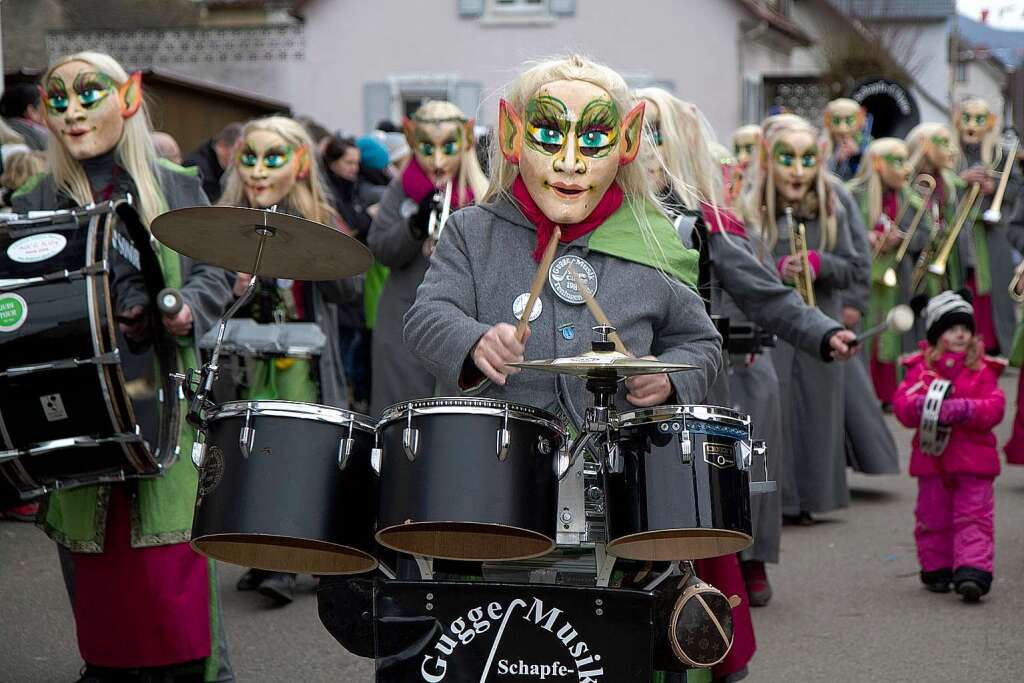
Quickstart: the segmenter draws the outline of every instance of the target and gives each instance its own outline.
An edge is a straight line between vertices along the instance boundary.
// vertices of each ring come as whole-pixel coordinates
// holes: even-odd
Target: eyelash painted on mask
[[[600,158],[607,155],[617,142],[620,119],[618,112],[613,101],[602,98],[590,101],[581,114],[576,126],[577,141],[582,140],[587,133],[594,132],[604,133],[608,136],[607,144],[597,147],[581,148],[589,157]]]
[[[525,140],[530,147],[545,154],[552,154],[558,151],[564,144],[569,129],[568,110],[565,104],[558,99],[550,96],[540,96],[531,100],[526,106],[526,118],[527,122]],[[562,141],[556,145],[552,143],[546,144],[538,140],[536,136],[539,131],[544,129],[559,131],[563,137]]]

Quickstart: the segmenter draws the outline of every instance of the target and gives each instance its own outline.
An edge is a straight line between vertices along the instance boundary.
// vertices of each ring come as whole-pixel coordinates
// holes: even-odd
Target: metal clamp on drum
[[[750,481],[750,492],[753,494],[760,494],[769,493],[777,491],[777,482],[769,480],[767,457],[767,445],[765,441],[761,440],[753,440],[749,444],[745,442],[741,443],[741,451],[743,455],[742,459],[745,460],[745,469],[752,470],[753,466],[753,456],[756,455],[762,457],[764,478],[762,481]]]
[[[925,398],[920,425],[919,445],[923,453],[935,456],[941,455],[948,443],[951,431],[950,427],[939,425],[939,419],[942,403],[951,391],[951,381],[944,379],[934,379],[930,385]]]

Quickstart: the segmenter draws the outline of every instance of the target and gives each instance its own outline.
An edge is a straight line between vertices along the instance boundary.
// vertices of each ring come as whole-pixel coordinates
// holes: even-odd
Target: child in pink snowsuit
[[[922,581],[931,592],[949,592],[951,582],[965,601],[974,602],[989,591],[992,580],[994,552],[994,480],[1000,470],[996,436],[993,431],[1004,415],[1005,397],[997,382],[1006,362],[985,356],[981,340],[975,336],[972,304],[954,292],[944,292],[929,301],[923,313],[927,330],[927,342],[922,342],[921,351],[903,358],[906,374],[893,399],[894,411],[901,424],[918,429],[913,439],[910,474],[918,479],[915,536]],[[953,386],[941,406],[938,423],[952,428],[948,443],[941,455],[928,455],[920,449],[920,426],[925,396],[933,379],[949,379]]]

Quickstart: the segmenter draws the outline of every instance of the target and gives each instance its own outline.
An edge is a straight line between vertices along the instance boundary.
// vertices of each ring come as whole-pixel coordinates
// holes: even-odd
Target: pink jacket
[[[925,454],[919,449],[919,434],[915,433],[909,474],[916,477],[950,473],[963,473],[994,477],[999,474],[1000,468],[996,437],[993,431],[1004,415],[1005,399],[1003,392],[998,386],[998,378],[1006,365],[1006,361],[986,356],[980,370],[970,370],[965,365],[965,354],[946,353],[930,369],[926,365],[923,351],[927,343],[921,342],[922,351],[902,358],[906,374],[893,399],[893,406],[896,417],[904,426],[918,430],[921,418],[921,401],[916,399],[926,396],[931,380],[938,378],[950,379],[952,383],[950,398],[966,399],[966,409],[952,428],[950,439],[944,453],[938,457]]]

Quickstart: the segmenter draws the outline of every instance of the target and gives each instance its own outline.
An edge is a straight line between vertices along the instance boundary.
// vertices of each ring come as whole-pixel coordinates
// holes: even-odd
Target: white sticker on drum
[[[41,233],[18,239],[7,248],[7,254],[10,259],[19,263],[35,263],[49,259],[63,251],[67,244],[67,239],[59,233]]]
[[[47,421],[54,422],[67,419],[68,415],[66,411],[60,394],[45,395],[40,397],[40,401]]]
[[[0,333],[9,333],[17,330],[27,321],[28,308],[26,300],[18,294],[11,292],[0,294]]]

